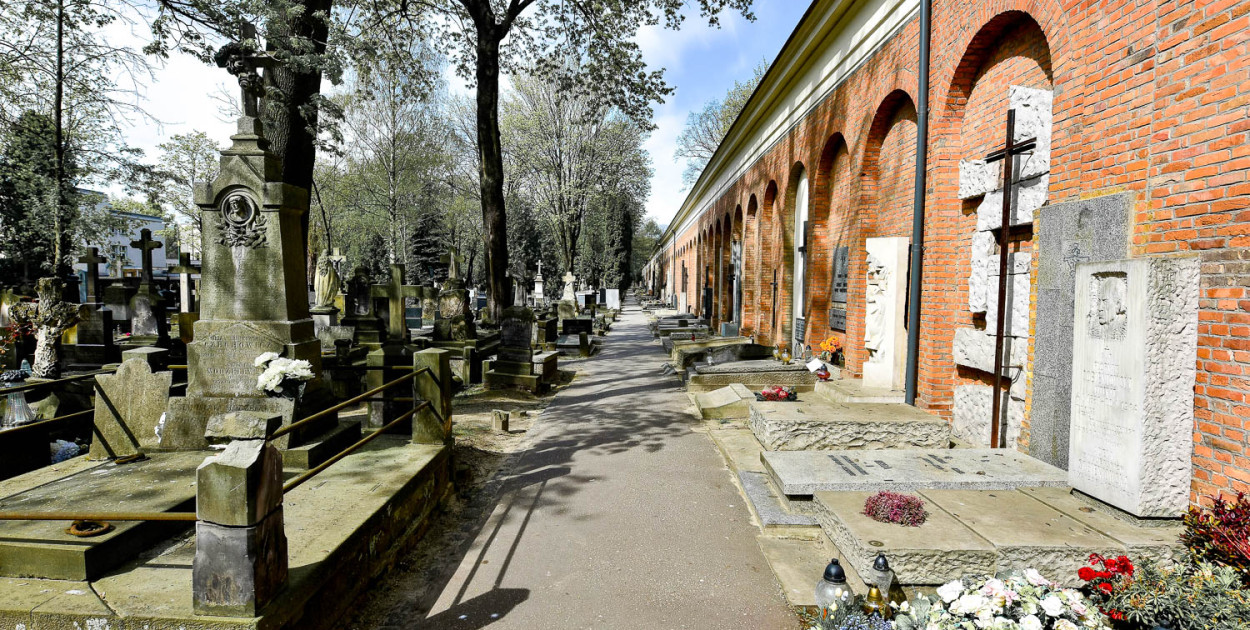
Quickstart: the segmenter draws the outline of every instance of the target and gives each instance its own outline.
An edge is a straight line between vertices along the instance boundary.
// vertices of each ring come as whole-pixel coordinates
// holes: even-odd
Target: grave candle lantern
[[[815,600],[817,605],[822,611],[828,609],[835,604],[845,605],[854,599],[854,594],[847,582],[844,569],[840,565],[836,558],[830,561],[826,568],[822,577],[815,586]]]

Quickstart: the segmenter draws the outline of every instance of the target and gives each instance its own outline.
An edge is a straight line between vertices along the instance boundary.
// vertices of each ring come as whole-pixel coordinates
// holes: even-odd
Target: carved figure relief
[[[366,268],[358,267],[348,285],[345,307],[353,315],[367,317],[373,315],[371,288]]]
[[[266,233],[267,221],[253,199],[245,193],[237,192],[224,197],[220,205],[221,220],[217,227],[219,232],[217,243],[229,247],[261,248],[267,245]]]
[[[1095,306],[1088,313],[1087,320],[1091,338],[1117,341],[1125,339],[1127,324],[1127,276],[1122,273],[1104,273],[1093,275],[1091,279],[1091,304]]]
[[[882,361],[880,350],[885,339],[886,329],[886,312],[885,295],[891,280],[891,272],[884,263],[869,254],[867,260],[866,324],[865,335],[865,347],[869,354],[868,361],[874,363]]]

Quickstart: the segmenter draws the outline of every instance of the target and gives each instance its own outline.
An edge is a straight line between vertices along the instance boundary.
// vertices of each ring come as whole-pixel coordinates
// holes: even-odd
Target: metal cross
[[[778,287],[777,276],[777,269],[773,268],[773,279],[771,283],[772,292],[771,319],[772,326],[775,330],[776,325],[777,301],[777,291]]]
[[[403,284],[405,273],[404,265],[395,264],[390,266],[390,281],[385,284],[376,284],[371,286],[371,296],[377,298],[387,298],[389,309],[388,340],[402,342],[408,338],[408,329],[406,321],[406,298],[421,298],[420,286]]]
[[[151,230],[144,227],[141,231],[141,238],[137,241],[131,241],[130,246],[140,250],[140,254],[142,262],[142,277],[141,284],[151,284],[153,280],[153,266],[151,252],[162,247],[161,243],[151,238]]]
[[[107,262],[107,259],[99,255],[97,247],[90,247],[86,255],[79,257],[76,261],[86,264],[86,295],[88,303],[95,303],[99,302],[99,272],[98,265]]]
[[[1006,295],[1008,275],[1009,237],[1011,222],[1011,208],[1014,180],[1013,157],[1033,150],[1036,146],[1036,137],[1015,142],[1015,109],[1010,109],[1007,118],[1006,139],[1003,147],[985,157],[987,163],[1003,161],[1002,219],[999,230],[999,274],[995,350],[991,428],[990,448],[999,448],[1006,443],[1006,423],[1000,423],[1002,392],[1003,351],[1005,331],[1006,305]]]

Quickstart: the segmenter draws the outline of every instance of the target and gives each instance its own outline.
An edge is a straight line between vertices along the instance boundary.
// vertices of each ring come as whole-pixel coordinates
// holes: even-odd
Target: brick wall
[[[1061,2],[1057,0],[934,0],[930,96],[931,103],[919,405],[948,415],[953,388],[968,376],[958,373],[949,354],[955,328],[982,325],[967,309],[968,251],[976,209],[958,200],[958,160],[986,153],[1002,139],[1008,85],[1054,89],[1054,119],[1050,203],[1128,191],[1136,196],[1132,256],[1196,254],[1203,259],[1195,409],[1193,498],[1221,490],[1250,490],[1250,454],[1246,450],[1246,425],[1250,416],[1250,179],[1250,0]],[[845,341],[851,374],[858,374],[863,355],[864,238],[910,235],[914,154],[917,24],[913,19],[715,200],[707,200],[707,216],[673,241],[686,244],[741,205],[744,210],[744,330],[765,344],[781,342],[789,330],[791,204],[794,167],[802,164],[811,178],[812,249],[809,256],[810,342],[815,345],[830,333],[826,316],[832,248],[848,243],[853,254]],[[776,330],[770,322],[772,269],[779,269]],[[688,250],[694,303],[700,275]],[[1012,246],[1025,251],[1032,246],[1027,234]]]

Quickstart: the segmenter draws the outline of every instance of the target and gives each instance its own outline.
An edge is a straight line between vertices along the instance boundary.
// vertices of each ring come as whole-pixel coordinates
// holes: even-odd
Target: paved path
[[[690,403],[674,377],[659,375],[665,357],[647,330],[644,314],[630,304],[598,356],[584,363],[575,382],[557,396],[535,424],[532,446],[516,460],[497,506],[426,618],[407,627],[450,629],[503,628],[534,629],[620,628],[656,630],[672,628],[765,629],[798,627],[755,540],[757,531],[715,446],[705,434],[692,432],[695,421],[685,410]],[[405,615],[392,611],[391,623]]]

